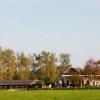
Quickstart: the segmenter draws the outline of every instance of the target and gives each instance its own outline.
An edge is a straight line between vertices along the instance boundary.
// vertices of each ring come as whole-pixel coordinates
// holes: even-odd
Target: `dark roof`
[[[68,68],[64,73],[64,75],[70,75],[79,74],[77,70],[75,68],[71,67],[72,68]]]
[[[39,82],[39,80],[2,80],[4,81],[0,81],[0,85],[27,85],[38,84]]]

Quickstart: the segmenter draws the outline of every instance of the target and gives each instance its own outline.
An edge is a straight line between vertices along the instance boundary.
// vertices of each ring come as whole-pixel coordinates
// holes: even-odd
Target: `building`
[[[82,87],[89,86],[100,86],[100,75],[80,75],[80,74],[76,69],[71,67],[72,68],[67,69],[63,74],[64,75],[61,75],[59,79],[58,79],[56,84],[58,85],[56,86],[63,87],[73,87],[78,86]]]
[[[42,87],[42,82],[38,80],[2,80],[4,81],[0,81],[0,88],[3,89],[7,89],[14,88],[12,89],[19,88],[26,88],[28,91],[29,89],[34,87],[35,88]]]

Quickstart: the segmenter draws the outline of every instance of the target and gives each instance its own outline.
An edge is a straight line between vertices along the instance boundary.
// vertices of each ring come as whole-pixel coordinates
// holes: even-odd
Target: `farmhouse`
[[[0,88],[3,89],[17,88],[27,88],[28,91],[30,89],[28,88],[36,87],[34,88],[42,87],[42,85],[41,81],[37,80],[3,80],[5,81],[0,81]]]
[[[74,68],[70,67],[72,68],[67,69],[63,74],[64,75],[60,75],[62,76],[58,79],[56,84],[58,85],[56,86],[67,87],[72,86],[73,87],[78,86],[82,87],[89,86],[100,86],[100,75],[80,75],[78,71]]]

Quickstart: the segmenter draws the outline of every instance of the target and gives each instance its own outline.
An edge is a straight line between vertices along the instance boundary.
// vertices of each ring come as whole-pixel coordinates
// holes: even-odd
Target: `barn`
[[[0,81],[0,89],[14,89],[19,88],[17,89],[26,88],[28,91],[29,89],[35,87],[33,88],[38,88],[42,87],[42,82],[39,80],[4,80]]]

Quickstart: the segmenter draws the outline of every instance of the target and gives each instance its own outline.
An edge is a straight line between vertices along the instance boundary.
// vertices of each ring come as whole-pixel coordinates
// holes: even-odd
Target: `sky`
[[[23,51],[26,53],[39,53],[43,50],[46,50],[51,52],[55,52],[57,55],[61,53],[70,53],[71,59],[71,63],[76,67],[83,67],[83,66],[88,59],[92,58],[96,59],[100,59],[100,0],[0,0],[0,46],[3,48],[10,48],[14,50],[16,52]]]

